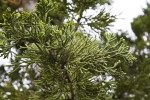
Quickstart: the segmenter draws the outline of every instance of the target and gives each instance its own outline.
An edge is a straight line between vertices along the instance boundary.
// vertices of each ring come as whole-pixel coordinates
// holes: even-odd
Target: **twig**
[[[66,73],[66,79],[67,77],[69,84],[70,82],[70,88],[71,92],[70,90],[71,94],[71,100],[75,100],[75,95],[72,83],[71,77],[69,73],[65,68],[66,67],[64,67],[67,62],[63,62],[59,61],[59,60],[55,54],[54,51],[50,50],[49,51],[51,55],[55,60],[57,62],[61,65],[61,69],[65,69]]]

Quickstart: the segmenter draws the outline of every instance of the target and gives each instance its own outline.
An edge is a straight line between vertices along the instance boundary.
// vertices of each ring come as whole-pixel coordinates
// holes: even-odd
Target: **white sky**
[[[118,30],[119,29],[123,30],[124,31],[128,31],[130,35],[134,40],[134,37],[135,39],[134,34],[131,29],[131,23],[133,20],[133,18],[137,17],[139,15],[143,14],[142,9],[142,8],[146,8],[148,6],[146,6],[147,4],[145,3],[149,2],[150,4],[150,0],[113,0],[114,3],[112,5],[112,14],[119,15],[117,16],[118,20],[117,19],[115,23],[114,22],[114,27],[112,28],[114,32]]]

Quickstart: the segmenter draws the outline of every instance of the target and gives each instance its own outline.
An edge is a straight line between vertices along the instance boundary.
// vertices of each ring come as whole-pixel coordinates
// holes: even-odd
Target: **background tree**
[[[125,77],[119,82],[118,87],[115,91],[116,98],[123,99],[123,100],[125,99],[140,100],[138,99],[149,100],[150,98],[150,80],[149,82],[150,74],[149,76],[150,70],[150,53],[149,51],[150,47],[149,42],[150,44],[150,4],[147,4],[147,8],[145,9],[143,9],[144,15],[140,15],[136,18],[134,20],[131,24],[132,26],[133,31],[138,39],[134,40],[134,41],[129,38],[126,38],[126,41],[128,45],[130,45],[131,48],[132,46],[132,50],[137,59],[134,63],[128,66],[125,67],[127,68],[123,70],[127,73]]]
[[[101,10],[97,16],[91,16],[89,17],[83,14],[85,12],[89,9],[96,9],[97,4],[103,5],[110,2],[105,0],[94,0],[72,0],[72,2],[67,2],[67,0],[59,1],[61,0],[55,0],[56,2],[49,0],[41,0],[36,6],[36,10],[32,12],[26,12],[24,11],[20,12],[14,11],[16,12],[11,13],[12,11],[8,9],[3,16],[4,21],[1,25],[2,29],[0,36],[1,42],[0,49],[1,47],[1,56],[6,58],[11,54],[11,65],[6,66],[13,69],[8,74],[4,68],[5,66],[1,66],[1,77],[0,98],[3,99],[33,99],[37,100],[46,99],[69,99],[73,100],[92,99],[111,99],[113,95],[108,92],[116,87],[117,83],[125,73],[122,71],[123,67],[120,63],[131,63],[135,59],[129,52],[129,48],[125,45],[123,37],[119,41],[111,34],[104,34],[107,30],[110,25],[114,20],[116,16],[111,16],[110,13],[105,12],[105,10]],[[84,30],[85,25],[90,26],[99,36],[99,40],[93,37],[88,33]],[[24,86],[25,79],[29,81],[28,88]],[[12,48],[16,48],[19,52],[16,53],[11,50]],[[109,75],[113,78],[108,81],[105,80]],[[5,81],[5,77],[9,77],[9,81]],[[14,86],[17,86],[18,89],[15,89]]]

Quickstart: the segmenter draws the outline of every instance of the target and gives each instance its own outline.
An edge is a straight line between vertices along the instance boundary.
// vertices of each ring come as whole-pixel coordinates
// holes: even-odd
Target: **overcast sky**
[[[117,18],[118,16],[118,20],[116,20],[116,22],[114,24],[113,31],[118,31],[116,30],[120,29],[124,31],[128,31],[133,38],[135,38],[133,34],[134,34],[131,29],[131,23],[133,20],[133,18],[137,17],[139,15],[143,14],[142,8],[146,8],[148,6],[146,6],[147,4],[145,3],[149,2],[150,4],[150,0],[113,0],[112,8],[111,12],[112,10],[112,14],[118,15]]]

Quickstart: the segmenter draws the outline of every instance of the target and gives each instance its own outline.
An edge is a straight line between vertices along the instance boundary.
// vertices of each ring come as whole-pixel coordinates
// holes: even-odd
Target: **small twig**
[[[49,51],[51,55],[55,60],[56,62],[60,62],[59,61],[57,57],[53,51],[51,50],[49,50]]]
[[[77,23],[75,29],[75,31],[77,31],[80,24],[81,19],[83,18],[84,7],[85,5],[83,4],[86,3],[86,0],[83,0],[84,3],[81,5],[82,6],[78,13],[79,13],[79,18],[78,16]]]
[[[71,100],[75,100],[75,95],[72,83],[71,77],[69,73],[65,68],[65,66],[64,68],[65,63],[62,63],[61,66],[62,69],[65,69],[66,73],[66,79],[67,77],[69,84],[70,82],[70,89],[71,91],[70,90],[71,94]]]
[[[69,73],[65,68],[66,67],[64,67],[67,62],[63,62],[59,61],[59,60],[55,54],[53,50],[49,50],[49,51],[51,55],[55,60],[57,62],[61,65],[61,69],[65,69],[66,73],[66,79],[67,77],[69,84],[70,82],[70,88],[71,92],[70,90],[71,94],[71,100],[75,100],[74,97],[75,99],[75,95],[72,83],[71,77]]]
[[[75,29],[75,31],[77,31],[80,24],[80,20],[82,19],[83,11],[84,11],[83,8],[79,11],[79,17],[78,17]]]

